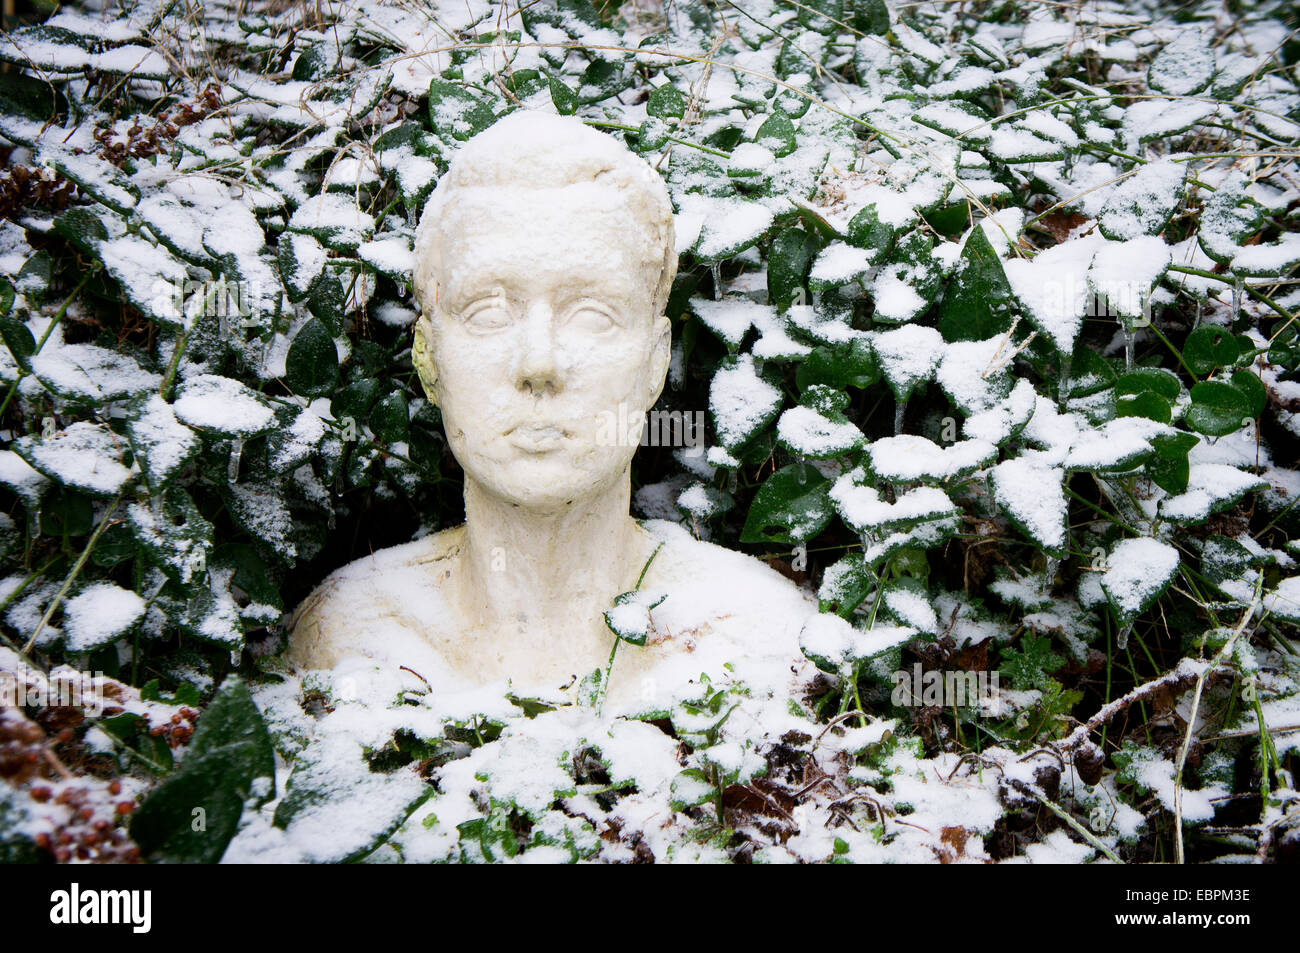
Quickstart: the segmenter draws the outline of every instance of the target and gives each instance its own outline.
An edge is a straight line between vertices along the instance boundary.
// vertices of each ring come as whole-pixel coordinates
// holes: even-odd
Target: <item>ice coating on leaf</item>
[[[1165,809],[1172,812],[1176,803],[1180,806],[1182,817],[1188,822],[1203,822],[1212,819],[1216,812],[1216,802],[1229,794],[1228,788],[1220,783],[1207,784],[1198,789],[1190,789],[1184,784],[1180,785],[1175,782],[1177,769],[1173,761],[1148,748],[1141,748],[1136,751],[1128,770],[1141,786],[1156,796]]]
[[[1123,127],[1126,138],[1134,142],[1144,142],[1171,136],[1185,131],[1215,113],[1218,107],[1215,103],[1189,100],[1171,102],[1162,98],[1132,103],[1124,110]]]
[[[155,394],[150,394],[128,419],[127,430],[133,448],[150,485],[156,488],[167,482],[198,449],[199,440],[193,432],[177,421],[171,406]]]
[[[897,396],[905,397],[916,385],[930,378],[942,355],[944,346],[943,338],[936,329],[919,325],[905,325],[889,331],[872,333],[870,340],[880,363],[882,372]]]
[[[730,447],[744,442],[763,422],[771,417],[781,405],[783,398],[779,390],[759,377],[755,370],[753,357],[741,354],[735,365],[722,368],[715,374],[710,387],[710,408],[713,413],[718,434],[723,444]]]
[[[310,199],[299,207],[290,219],[289,228],[313,234],[328,245],[355,250],[373,234],[375,223],[373,216],[361,210],[352,196],[333,192],[325,192]]]
[[[31,358],[32,372],[51,388],[63,395],[97,402],[119,399],[158,387],[161,376],[145,370],[129,356],[94,344],[70,344],[45,349]]]
[[[861,444],[865,438],[860,429],[852,423],[832,421],[812,408],[800,406],[787,409],[778,420],[777,431],[779,439],[795,453],[816,458],[830,457],[850,452]]]
[[[358,257],[383,274],[403,280],[409,280],[413,271],[414,263],[411,239],[405,235],[393,234],[385,234],[372,241],[362,243],[358,249]]]
[[[1126,617],[1137,615],[1151,604],[1178,570],[1180,553],[1173,546],[1149,537],[1124,539],[1115,545],[1107,557],[1101,584],[1108,597]]]
[[[873,283],[871,288],[876,317],[883,321],[902,323],[913,319],[923,312],[928,303],[919,293],[893,269],[882,269]]]
[[[991,475],[995,499],[1022,526],[1035,541],[1047,549],[1060,550],[1065,546],[1068,504],[1063,487],[1064,472],[1061,468],[1043,465],[1023,456],[1002,462],[992,468]]]
[[[1081,426],[1078,416],[1071,414],[1076,428],[1071,438],[1070,447],[1065,462],[1068,469],[1114,470],[1132,468],[1151,448],[1151,440],[1158,436],[1171,434],[1175,431],[1170,425],[1140,417],[1125,417],[1112,419],[1098,427]]]
[[[229,487],[229,500],[232,512],[238,522],[253,535],[271,546],[284,557],[291,560],[297,555],[297,545],[292,538],[295,527],[294,520],[283,499],[274,489],[264,484],[236,484]]]
[[[732,349],[740,345],[758,313],[776,312],[772,306],[755,302],[747,298],[738,296],[729,296],[717,300],[700,297],[692,297],[689,303],[692,310],[702,322]]]
[[[1104,295],[1110,308],[1125,317],[1134,318],[1141,317],[1148,304],[1150,292],[1171,263],[1170,248],[1159,237],[1146,236],[1122,242],[1108,242],[1097,251],[1088,273],[1088,282],[1099,295]]]
[[[1004,334],[980,341],[948,342],[935,374],[936,380],[957,406],[967,413],[975,413],[990,409],[1011,392],[1009,372],[1016,346],[1009,334]]]
[[[812,282],[827,286],[843,284],[858,280],[870,270],[874,255],[870,250],[858,248],[843,242],[836,241],[830,243],[819,252],[813,264],[809,277]]]
[[[87,586],[64,604],[63,627],[66,649],[71,652],[86,652],[117,640],[143,617],[146,603],[138,594],[109,582],[101,582]]]
[[[937,633],[939,626],[937,614],[927,598],[915,591],[903,588],[889,589],[885,596],[885,606],[903,625],[925,633],[933,634]]]
[[[832,613],[822,613],[809,618],[799,636],[801,649],[809,656],[831,670],[841,669],[852,661],[865,659],[900,645],[917,634],[917,630],[907,626],[878,625],[867,631],[856,628],[844,619]]]
[[[858,484],[855,470],[837,479],[829,494],[843,520],[858,532],[888,530],[922,521],[944,518],[957,514],[956,507],[943,490],[933,487],[915,487],[899,495],[893,503],[882,498],[877,488]]]
[[[1019,299],[1031,321],[1048,337],[1059,352],[1066,354],[1072,353],[1091,294],[1087,279],[1088,271],[1098,248],[1103,241],[1099,235],[1092,235],[1068,240],[1038,253],[1033,259],[1009,259],[1004,262],[1004,271],[1015,295]]]
[[[176,307],[177,291],[183,288],[188,276],[186,268],[166,250],[140,237],[129,235],[103,242],[99,249],[105,267],[119,283],[130,300],[157,320],[172,324],[187,325],[190,320]]]
[[[173,408],[176,417],[182,422],[196,428],[239,437],[250,437],[269,429],[275,422],[274,412],[257,393],[238,381],[222,376],[204,374],[189,378],[180,386]]]
[[[605,622],[609,629],[621,639],[636,645],[644,645],[654,632],[654,622],[650,612],[667,599],[667,593],[645,590],[635,590],[618,596],[615,601],[615,605],[604,613]]]
[[[751,312],[753,326],[759,331],[760,337],[753,343],[750,352],[755,359],[761,361],[771,360],[780,361],[798,360],[808,355],[813,350],[810,346],[797,341],[790,335],[786,318],[777,312],[774,307],[767,306]]]
[[[1276,242],[1243,247],[1233,255],[1230,265],[1230,270],[1244,275],[1261,276],[1278,276],[1283,275],[1300,264],[1300,233],[1288,232],[1282,234]]]
[[[75,423],[47,438],[23,437],[15,442],[14,449],[33,466],[49,477],[65,485],[97,495],[110,496],[122,489],[133,472],[121,463],[121,453],[126,441],[100,425],[84,421]]]
[[[1266,597],[1263,604],[1264,610],[1286,621],[1294,623],[1300,623],[1300,576],[1291,576],[1280,581],[1277,585]]]
[[[1213,463],[1194,463],[1189,467],[1188,486],[1183,493],[1163,499],[1159,505],[1160,516],[1179,522],[1201,522],[1211,514],[1230,506],[1251,490],[1267,485],[1265,480],[1232,466]]]
[[[922,436],[904,435],[877,439],[869,447],[872,470],[883,479],[910,482],[926,480],[947,481],[982,467],[995,457],[997,451],[994,445],[982,440],[963,440],[944,447]]]
[[[755,243],[766,232],[773,222],[773,212],[759,202],[686,193],[678,199],[680,207],[674,222],[678,253],[693,249],[700,260],[715,260],[729,257]]]
[[[1215,68],[1215,55],[1209,44],[1210,37],[1202,29],[1188,28],[1180,31],[1174,39],[1161,49],[1152,63],[1148,75],[1148,83],[1153,89],[1179,96],[1188,96],[1204,90],[1209,84]]]
[[[0,455],[0,484],[11,490],[28,506],[35,507],[39,505],[40,497],[49,483],[49,479],[28,464],[22,457],[10,450],[1,450]]]
[[[1099,225],[1106,238],[1123,241],[1159,233],[1181,199],[1188,163],[1165,158],[1151,162],[1139,168],[1137,172],[1114,187],[1101,214]]]
[[[991,406],[968,416],[962,424],[962,432],[965,437],[983,440],[993,443],[1000,443],[1009,438],[1017,428],[1024,427],[1035,411],[1038,396],[1032,384],[1027,378],[1018,378],[1009,395]]]

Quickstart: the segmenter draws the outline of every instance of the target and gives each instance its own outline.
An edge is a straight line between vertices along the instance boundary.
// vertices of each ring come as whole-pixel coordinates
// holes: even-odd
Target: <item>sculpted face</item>
[[[468,476],[493,495],[530,510],[557,511],[624,478],[640,435],[611,425],[611,421],[639,421],[660,395],[669,357],[669,321],[656,311],[655,291],[663,270],[664,249],[647,245],[645,235],[619,190],[593,182],[554,187],[478,187],[458,189],[441,211],[439,253],[434,274],[436,304],[429,324],[421,324],[436,373],[433,396],[441,408],[449,444]]]

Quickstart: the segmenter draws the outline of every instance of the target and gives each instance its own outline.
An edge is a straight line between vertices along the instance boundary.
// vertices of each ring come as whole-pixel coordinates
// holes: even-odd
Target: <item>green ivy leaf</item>
[[[750,509],[741,536],[741,542],[771,542],[795,544],[810,539],[822,530],[834,515],[834,508],[829,496],[829,481],[814,467],[804,464],[792,464],[773,473],[758,490]]]
[[[983,227],[976,226],[967,239],[954,277],[945,292],[936,326],[948,342],[985,340],[1005,332],[1011,325],[1010,311],[1011,291],[1001,262],[986,235]]]
[[[1197,374],[1208,374],[1216,368],[1230,366],[1236,362],[1241,352],[1239,340],[1227,329],[1210,325],[1202,325],[1189,334],[1184,344],[1183,355],[1192,371]]]
[[[798,227],[791,227],[780,232],[773,241],[768,255],[768,285],[769,299],[782,313],[806,296],[805,281],[811,264],[819,250],[819,243],[814,236]]]
[[[794,152],[797,146],[796,128],[789,116],[779,108],[775,108],[759,127],[755,136],[755,143],[768,149],[778,158],[786,156]]]
[[[686,97],[676,85],[670,81],[664,83],[653,90],[646,105],[646,111],[649,116],[662,120],[673,118],[682,118],[685,114],[687,103]]]
[[[319,319],[313,319],[305,324],[294,337],[286,357],[285,382],[292,391],[300,395],[314,397],[327,395],[338,382],[339,370],[336,346],[328,330]]]
[[[578,105],[577,94],[554,74],[550,74],[547,78],[552,101],[559,115],[573,115]]]
[[[823,384],[838,388],[851,387],[862,389],[870,387],[880,380],[881,374],[879,363],[868,339],[861,337],[842,344],[825,345],[814,349],[799,365],[796,374],[796,383],[802,392],[816,385]]]
[[[387,444],[407,442],[409,436],[409,411],[405,395],[400,391],[395,391],[376,403],[370,413],[369,426],[377,439]]]
[[[1195,384],[1191,391],[1192,402],[1186,413],[1187,426],[1196,431],[1211,436],[1223,436],[1234,432],[1242,426],[1242,421],[1251,418],[1251,401],[1243,391],[1229,383],[1216,381],[1206,381]]]
[[[430,82],[428,100],[429,118],[434,132],[460,140],[466,140],[492,125],[496,119],[489,102],[480,98],[465,87],[440,79],[435,79]]]
[[[261,804],[274,797],[274,756],[269,734],[245,684],[236,676],[228,677],[202,716],[182,766],[156,786],[133,817],[130,828],[132,837],[150,860],[177,863],[214,863],[219,860],[237,830],[245,800],[252,797]],[[267,779],[256,794],[254,780]]]

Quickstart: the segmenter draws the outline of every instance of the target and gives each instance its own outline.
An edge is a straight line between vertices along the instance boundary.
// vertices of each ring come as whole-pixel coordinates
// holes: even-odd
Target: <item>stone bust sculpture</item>
[[[629,514],[631,461],[640,435],[610,441],[607,419],[643,420],[663,388],[670,357],[670,323],[663,311],[677,269],[671,204],[660,175],[618,141],[572,117],[518,110],[464,144],[423,210],[415,245],[414,292],[421,310],[411,352],[425,392],[440,407],[449,446],[464,471],[465,525],[361,558],[335,572],[297,609],[291,621],[288,661],[298,669],[327,668],[356,654],[414,670],[434,686],[473,688],[504,681],[514,692],[553,693],[609,663],[615,637],[604,616],[617,595],[638,589],[668,597],[650,612],[647,644],[621,647],[606,696],[647,699],[737,659],[779,658],[786,677],[798,654],[797,632],[816,604],[790,581],[752,557],[699,541],[674,523],[634,520]]]

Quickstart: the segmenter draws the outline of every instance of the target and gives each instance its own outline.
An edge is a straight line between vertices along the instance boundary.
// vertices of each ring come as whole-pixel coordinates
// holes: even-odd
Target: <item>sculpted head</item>
[[[651,167],[616,140],[574,118],[518,110],[473,138],[458,152],[424,209],[415,240],[414,293],[422,311],[413,341],[413,359],[429,398],[440,407],[450,447],[469,478],[497,498],[531,509],[552,512],[624,480],[637,442],[610,438],[610,415],[638,421],[654,404],[662,389],[670,355],[670,325],[663,313],[676,269],[671,205],[664,184]]]

